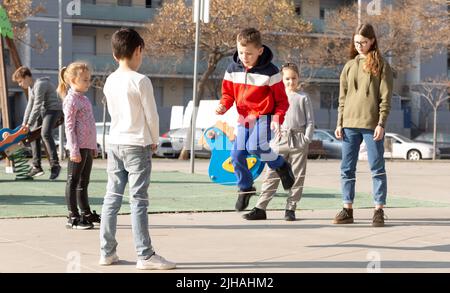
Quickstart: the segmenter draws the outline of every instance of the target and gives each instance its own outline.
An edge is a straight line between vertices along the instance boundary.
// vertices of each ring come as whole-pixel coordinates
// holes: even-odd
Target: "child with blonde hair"
[[[63,109],[65,116],[65,128],[67,139],[67,146],[70,152],[70,159],[68,163],[68,171],[65,196],[69,212],[69,218],[65,228],[72,229],[92,229],[94,222],[100,223],[100,218],[95,211],[91,212],[88,197],[88,185],[93,162],[93,158],[97,153],[96,133],[95,120],[91,103],[85,93],[89,90],[90,84],[91,72],[89,67],[86,63],[80,62],[75,62],[60,70],[58,87],[57,92],[63,99]],[[77,205],[80,207],[81,213],[79,213]]]
[[[293,186],[288,192],[288,196],[285,209],[285,221],[296,221],[295,212],[297,205],[301,198],[305,179],[309,144],[312,140],[314,129],[314,114],[311,100],[306,93],[299,91],[300,87],[300,73],[296,64],[292,63],[285,63],[281,69],[282,77],[289,103],[289,107],[286,113],[284,122],[281,126],[280,135],[271,141],[272,145],[284,158],[292,167],[292,170],[295,175],[295,180]],[[275,170],[268,168],[261,188],[261,192],[258,200],[254,208],[248,213],[242,216],[248,220],[266,220],[266,208],[276,193],[280,180],[278,175]]]

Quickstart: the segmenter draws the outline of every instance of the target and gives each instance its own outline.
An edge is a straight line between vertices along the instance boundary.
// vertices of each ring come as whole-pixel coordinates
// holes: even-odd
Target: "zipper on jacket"
[[[249,70],[245,69],[245,76],[244,89],[242,95],[242,101],[244,101],[245,94],[247,90],[247,81],[248,71]],[[247,105],[246,106],[247,108]]]

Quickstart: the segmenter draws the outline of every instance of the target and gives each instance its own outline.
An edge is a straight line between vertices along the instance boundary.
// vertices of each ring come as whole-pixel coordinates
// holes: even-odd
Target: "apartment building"
[[[96,77],[101,80],[117,66],[111,56],[110,41],[112,33],[120,27],[133,27],[138,30],[143,30],[144,24],[152,19],[163,0],[81,0],[80,12],[69,16],[66,7],[71,4],[71,0],[63,0],[63,63],[67,64],[75,60],[86,60],[92,65]],[[395,81],[395,96],[392,103],[392,110],[389,120],[389,130],[409,135],[413,127],[424,130],[429,123],[430,115],[426,115],[424,101],[411,92],[411,86],[429,77],[450,75],[450,58],[448,54],[441,54],[425,62],[417,58],[415,68],[399,76]],[[150,77],[153,83],[156,101],[161,119],[161,133],[169,128],[171,106],[185,106],[192,96],[193,52],[192,56],[188,56],[180,63],[170,59],[152,60],[146,59],[140,71]],[[20,46],[20,53],[23,63],[31,68],[35,76],[49,76],[57,83],[58,57],[58,2],[54,0],[47,1],[35,0],[34,4],[43,3],[48,12],[29,18],[30,42],[32,44],[35,33],[40,33],[48,44],[48,49],[41,54],[27,46]],[[307,90],[312,98],[317,125],[321,128],[335,128],[337,100],[339,90],[338,75],[323,71],[314,75]],[[356,0],[295,0],[297,14],[314,24],[314,37],[319,37],[324,31],[324,21],[329,11]],[[212,99],[220,98],[220,85],[223,71],[230,59],[222,60],[216,73],[216,77],[211,80],[206,93],[206,97]],[[20,90],[11,83],[10,90],[15,110],[16,121],[20,121],[26,102]],[[92,89],[88,94],[93,103],[96,119],[101,121],[103,112],[103,95],[101,89]],[[450,132],[450,115],[448,103],[439,112],[439,128]],[[274,62],[279,65],[286,60],[275,59]],[[205,68],[205,64],[200,64],[200,73]]]

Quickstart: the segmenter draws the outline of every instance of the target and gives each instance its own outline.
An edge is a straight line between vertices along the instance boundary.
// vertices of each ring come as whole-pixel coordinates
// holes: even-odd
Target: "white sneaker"
[[[115,252],[113,255],[105,257],[106,256],[101,256],[99,261],[99,265],[106,266],[108,266],[118,262],[119,260],[119,258]]]
[[[142,270],[168,270],[176,268],[176,264],[167,260],[164,258],[156,254],[154,254],[148,259],[144,260],[140,259],[137,261],[136,268]]]

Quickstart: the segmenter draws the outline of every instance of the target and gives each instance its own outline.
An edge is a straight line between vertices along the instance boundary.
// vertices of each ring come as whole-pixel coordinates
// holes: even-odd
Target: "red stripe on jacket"
[[[245,72],[245,81],[242,80],[242,76],[238,77],[228,73],[222,84],[222,98],[220,103],[228,109],[236,102],[237,110],[240,116],[238,123],[243,124],[249,119],[256,118],[262,115],[275,115],[272,120],[278,120],[281,125],[283,123],[285,114],[289,106],[289,104],[284,85],[279,72],[271,76],[266,76],[268,81],[262,84],[247,82],[252,79],[252,74],[260,76],[259,74]]]

